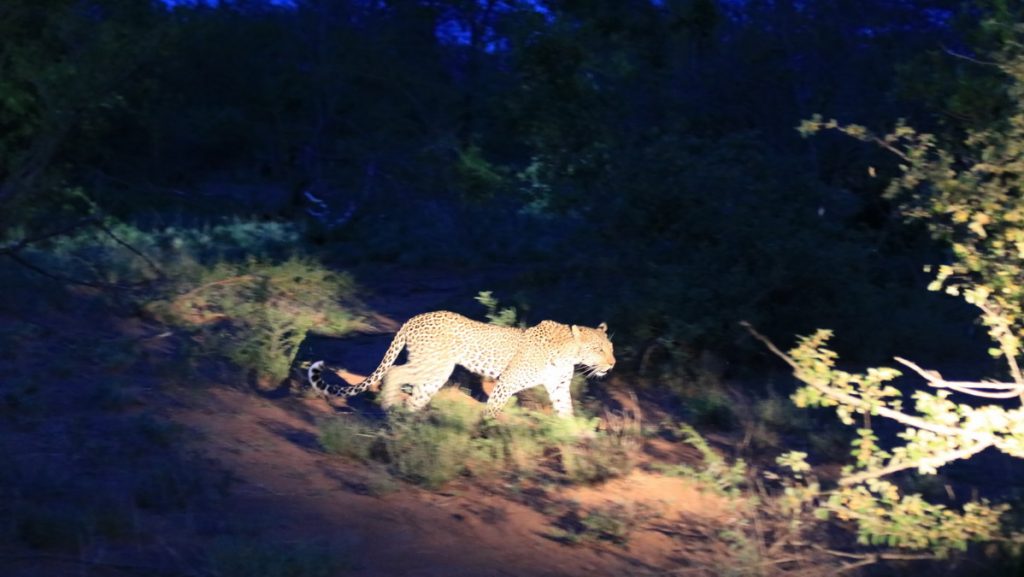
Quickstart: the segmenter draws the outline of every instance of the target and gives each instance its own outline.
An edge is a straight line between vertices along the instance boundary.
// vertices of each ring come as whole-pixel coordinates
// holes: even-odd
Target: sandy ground
[[[529,496],[517,491],[523,487],[489,486],[476,479],[459,479],[433,492],[395,480],[379,467],[325,454],[318,441],[317,420],[337,414],[327,403],[285,390],[259,391],[241,375],[221,374],[213,383],[189,383],[132,360],[104,372],[69,372],[40,389],[40,413],[0,424],[0,448],[15,470],[58,475],[54,490],[79,483],[74,474],[89,473],[130,516],[119,520],[127,532],[121,537],[104,537],[91,527],[76,543],[34,549],[23,544],[0,542],[0,577],[143,575],[147,576],[219,577],[208,570],[209,552],[224,538],[286,546],[313,544],[337,550],[352,566],[340,575],[442,577],[712,574],[707,567],[720,566],[721,542],[714,537],[731,515],[729,504],[713,494],[699,491],[690,482],[637,469],[627,477],[588,487],[555,484]],[[373,369],[400,323],[419,312],[445,309],[481,315],[472,298],[488,281],[449,271],[431,274],[399,272],[377,278],[366,304],[376,312],[368,321],[375,331],[339,339],[311,337],[299,355],[304,360],[323,358],[363,375]],[[230,489],[211,499],[191,494],[183,507],[151,512],[133,503],[140,482],[164,457],[177,459],[167,474],[179,476],[193,470],[213,481],[226,480]],[[591,538],[573,544],[562,531],[567,514],[614,510],[632,523],[628,538],[619,544]],[[144,342],[143,353],[165,360],[177,354],[163,327],[128,318],[124,324],[99,331],[110,343]],[[148,445],[115,436],[139,434],[138,419],[181,424],[183,435],[157,435],[168,443],[163,453],[151,453],[144,465],[131,451]],[[649,463],[696,463],[700,458],[684,446],[656,438],[647,440],[643,458]],[[24,505],[46,508],[48,503],[21,500],[17,483],[33,483],[31,479],[14,479],[6,507],[0,502],[0,519]],[[119,400],[115,408],[105,408],[94,399],[109,384]],[[82,326],[107,327],[111,319],[82,317]],[[350,410],[378,411],[370,401],[355,399]],[[77,365],[88,364],[86,347]],[[61,325],[61,334],[77,329]]]
[[[687,554],[686,529],[716,524],[728,515],[728,504],[718,496],[699,491],[686,480],[637,471],[627,477],[590,487],[568,487],[545,498],[553,502],[572,502],[583,510],[618,506],[645,519],[623,546],[611,544],[568,545],[550,538],[556,521],[531,507],[508,499],[468,481],[456,481],[434,493],[401,482],[393,492],[380,496],[367,495],[366,488],[380,474],[368,466],[325,454],[317,445],[315,419],[331,412],[322,401],[268,401],[244,392],[219,388],[175,411],[172,418],[200,434],[202,450],[232,472],[238,482],[228,502],[232,521],[266,534],[287,535],[297,541],[335,542],[352,552],[357,575],[404,576],[501,576],[652,575],[677,567]]]

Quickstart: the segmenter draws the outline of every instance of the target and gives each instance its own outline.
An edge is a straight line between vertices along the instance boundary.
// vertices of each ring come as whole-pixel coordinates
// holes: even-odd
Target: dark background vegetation
[[[531,321],[547,315],[593,323],[607,317],[625,345],[663,339],[692,350],[729,348],[741,338],[735,322],[745,318],[774,335],[805,333],[819,325],[836,329],[844,356],[873,359],[893,352],[947,356],[964,350],[967,324],[952,302],[923,292],[922,263],[941,260],[920,230],[905,226],[880,196],[893,160],[859,143],[824,137],[803,141],[793,127],[816,112],[883,130],[900,118],[950,138],[998,118],[1004,105],[1003,82],[995,68],[969,60],[1001,45],[1000,28],[1019,16],[1007,2],[825,1],[532,2],[469,0],[413,2],[5,2],[0,14],[0,187],[1,225],[12,240],[50,232],[84,208],[67,191],[83,195],[105,213],[143,227],[204,224],[235,217],[302,222],[307,237],[343,266],[365,263],[463,267],[490,265],[514,267],[530,278],[497,295],[532,304]],[[306,191],[327,203],[322,221],[309,219]]]
[[[1006,79],[986,59],[1009,42],[1024,10],[1006,0],[659,0],[160,1],[130,0],[5,0],[0,3],[0,343],[0,416],[7,419],[4,442],[14,448],[44,430],[62,439],[51,460],[17,456],[0,478],[15,537],[32,546],[76,547],[81,529],[59,530],[69,513],[95,534],[108,519],[115,532],[137,508],[162,511],[216,501],[231,479],[197,473],[196,456],[175,454],[172,461],[142,459],[175,444],[182,432],[149,413],[136,411],[148,382],[221,380],[241,366],[239,380],[271,388],[287,377],[308,331],[346,333],[366,311],[352,296],[381,270],[425,271],[475,279],[529,324],[545,319],[612,327],[623,372],[658,377],[678,398],[663,405],[701,426],[731,428],[756,417],[777,431],[745,434],[744,447],[834,443],[844,455],[848,437],[805,434],[821,424],[792,418],[773,391],[757,389],[746,414],[724,389],[693,393],[723,375],[748,381],[772,361],[737,324],[744,319],[781,342],[830,326],[843,362],[876,362],[898,353],[938,367],[970,364],[969,376],[988,372],[985,339],[965,304],[923,289],[930,279],[921,267],[950,258],[921,225],[907,224],[882,193],[899,166],[884,151],[838,135],[801,138],[795,127],[816,112],[885,133],[901,118],[955,151],[967,131],[997,123],[1010,108]],[[127,446],[67,446],[63,438],[102,426],[133,440]],[[51,402],[47,389],[99,371],[116,375]],[[78,488],[37,482],[55,468],[89,480]],[[75,412],[80,403],[119,415],[96,426]],[[133,501],[82,505],[85,494],[128,495]],[[134,458],[142,475],[125,479],[111,472]],[[249,555],[248,545],[229,544],[224,555]],[[156,359],[160,370],[140,376],[134,369]],[[85,456],[68,466],[68,451]]]

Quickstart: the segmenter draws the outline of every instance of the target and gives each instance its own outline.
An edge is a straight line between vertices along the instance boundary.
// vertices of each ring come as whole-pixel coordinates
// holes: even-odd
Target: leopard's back
[[[525,329],[499,326],[476,321],[450,311],[438,311],[422,314],[412,318],[403,326],[409,357],[417,362],[461,365],[474,374],[497,379],[524,342]]]

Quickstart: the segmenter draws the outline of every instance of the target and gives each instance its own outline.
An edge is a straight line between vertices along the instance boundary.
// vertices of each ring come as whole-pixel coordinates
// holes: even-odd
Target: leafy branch
[[[743,320],[742,324],[752,336],[764,344],[774,354],[791,366],[799,379],[826,397],[822,404],[826,406],[839,404],[859,412],[883,416],[906,425],[941,435],[950,435],[983,442],[991,440],[990,436],[949,426],[940,422],[934,422],[899,411],[889,406],[875,404],[853,392],[847,387],[833,387],[831,377],[841,375],[850,376],[838,371],[834,372],[828,371],[832,363],[825,366],[818,364],[811,365],[800,363],[790,355],[784,352],[747,322]],[[801,338],[801,345],[812,344],[826,340],[831,336],[831,331],[820,331],[812,337]],[[887,368],[878,376],[886,376],[890,379],[899,376],[899,372]],[[843,422],[850,422],[847,417]]]
[[[919,390],[914,393],[914,412],[903,409],[901,391],[886,383],[900,375],[898,370],[886,367],[868,369],[864,374],[851,374],[834,368],[837,355],[825,347],[831,331],[819,330],[813,335],[800,338],[796,347],[785,353],[748,323],[742,323],[751,335],[794,369],[794,375],[806,385],[792,395],[797,406],[834,407],[843,423],[853,425],[853,414],[879,415],[907,426],[897,437],[903,442],[886,451],[868,424],[858,429],[852,453],[856,464],[844,467],[835,489],[824,493],[815,483],[805,483],[798,489],[796,480],[809,470],[804,454],[786,454],[778,462],[793,472],[795,478],[786,480],[788,496],[797,501],[790,508],[799,509],[805,504],[818,503],[816,514],[820,520],[833,517],[856,524],[859,544],[930,550],[935,557],[943,557],[953,550],[963,550],[969,542],[1008,540],[1001,532],[1000,517],[1010,508],[1005,505],[990,505],[984,501],[967,503],[960,512],[925,500],[918,494],[903,495],[895,484],[884,479],[901,471],[915,469],[922,474],[934,474],[940,467],[957,460],[966,459],[992,446],[1013,456],[1024,457],[1024,411],[994,406],[975,407],[950,401],[949,382],[910,363],[915,370],[927,375],[929,383],[948,385],[934,394]],[[1015,385],[994,383],[954,383],[958,389],[966,390]]]
[[[899,357],[893,357],[896,361],[906,366],[928,381],[929,385],[939,388],[947,388],[954,391],[982,398],[1001,399],[1007,399],[1017,397],[1024,393],[1024,383],[1017,382],[1011,383],[1000,382],[952,381],[944,379],[938,371],[924,369],[909,360]]]

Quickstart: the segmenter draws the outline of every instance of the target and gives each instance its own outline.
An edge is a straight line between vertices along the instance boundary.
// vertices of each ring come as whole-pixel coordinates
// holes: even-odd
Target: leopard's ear
[[[598,325],[597,330],[598,330],[603,333],[607,333],[608,325],[604,322],[603,322]]]
[[[581,337],[581,333],[580,328],[576,325],[571,325],[571,332],[573,336],[574,340],[580,341]]]

